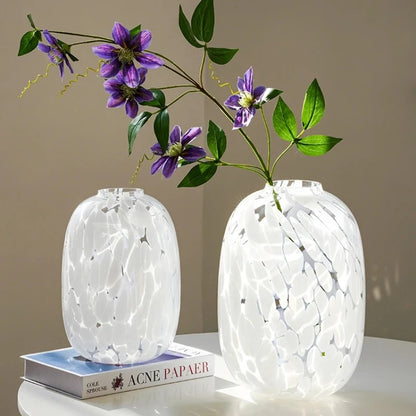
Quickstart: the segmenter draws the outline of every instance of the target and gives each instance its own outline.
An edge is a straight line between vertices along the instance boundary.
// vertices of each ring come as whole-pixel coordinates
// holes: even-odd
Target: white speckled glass
[[[318,182],[292,180],[278,182],[250,195],[240,202],[229,219],[224,236],[220,260],[218,304],[220,341],[223,357],[235,379],[259,394],[271,396],[312,397],[331,394],[340,389],[350,378],[358,362],[363,342],[365,311],[365,277],[362,245],[358,226],[351,212],[342,201],[324,190]],[[276,208],[275,199],[280,202],[282,213]]]
[[[162,204],[139,189],[128,189],[117,188],[100,190],[97,195],[85,200],[76,208],[69,222],[65,238],[62,269],[62,304],[65,329],[70,343],[82,356],[95,362],[119,364],[143,362],[154,358],[166,351],[175,336],[178,322],[180,305],[180,270],[178,246],[174,226],[168,213]]]

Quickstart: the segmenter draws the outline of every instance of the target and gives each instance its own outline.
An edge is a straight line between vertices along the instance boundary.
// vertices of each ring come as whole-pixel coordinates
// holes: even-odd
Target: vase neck
[[[273,182],[273,186],[266,184],[265,189],[273,190],[278,193],[281,192],[300,193],[313,193],[315,194],[323,192],[322,184],[316,181],[304,180],[295,180],[291,179],[289,180],[278,180]]]
[[[99,189],[97,195],[99,196],[106,199],[111,198],[119,199],[124,198],[132,198],[136,199],[141,197],[145,194],[144,193],[143,189],[135,188],[107,188],[103,189]]]

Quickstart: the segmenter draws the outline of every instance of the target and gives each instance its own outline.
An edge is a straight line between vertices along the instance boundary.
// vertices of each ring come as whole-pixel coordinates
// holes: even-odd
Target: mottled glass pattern
[[[314,397],[331,394],[340,389],[350,378],[358,362],[363,342],[365,313],[365,277],[362,245],[358,226],[351,212],[343,202],[323,189],[319,183],[307,181],[278,181],[273,185],[250,195],[240,202],[231,216],[225,231],[220,260],[218,305],[220,342],[223,356],[232,374],[239,383],[247,385],[255,392],[269,396]],[[276,208],[276,199],[282,208],[282,213]]]
[[[166,209],[155,199],[147,195],[140,189],[116,189],[100,190],[97,195],[86,200],[77,207],[69,222],[65,238],[62,269],[62,301],[64,325],[70,343],[83,357],[100,363],[125,364],[147,361],[160,355],[167,350],[176,333],[180,306],[180,267],[178,246],[174,226]]]

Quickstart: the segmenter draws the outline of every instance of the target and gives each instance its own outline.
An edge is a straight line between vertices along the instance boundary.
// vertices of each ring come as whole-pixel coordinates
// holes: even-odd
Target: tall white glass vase
[[[171,218],[162,204],[139,189],[116,189],[101,189],[96,195],[82,202],[75,210],[69,222],[64,243],[62,271],[62,306],[65,329],[70,343],[82,356],[95,362],[117,364],[144,362],[154,358],[166,351],[175,336],[178,322],[180,305],[180,271],[179,254],[175,230]]]
[[[253,392],[268,396],[315,397],[333,393],[341,388],[350,378],[358,362],[363,342],[365,309],[365,277],[362,245],[358,226],[351,212],[342,201],[322,189],[321,183],[308,181],[278,181],[248,196],[240,202],[229,219],[224,236],[220,260],[218,305],[220,342],[223,356],[231,372],[237,381],[250,387]],[[277,207],[276,201],[281,207],[281,212]]]

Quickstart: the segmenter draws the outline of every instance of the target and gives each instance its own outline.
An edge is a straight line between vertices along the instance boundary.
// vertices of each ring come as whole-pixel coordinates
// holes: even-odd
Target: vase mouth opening
[[[290,190],[290,192],[294,192],[298,191],[300,192],[311,191],[315,193],[324,191],[323,190],[321,183],[316,181],[311,180],[291,179],[286,180],[279,180],[273,181],[273,186],[266,184],[266,189],[285,190]]]
[[[137,188],[104,188],[99,190],[98,191],[98,195],[106,198],[113,197],[117,198],[122,197],[134,197],[136,198],[144,195],[144,193],[143,189]]]

